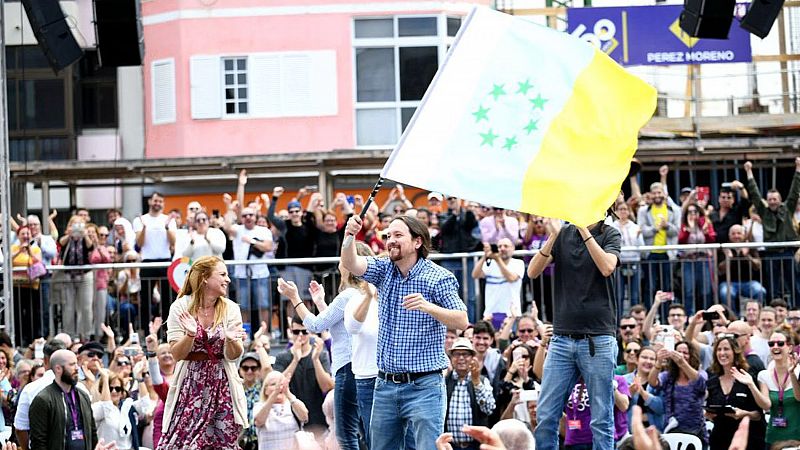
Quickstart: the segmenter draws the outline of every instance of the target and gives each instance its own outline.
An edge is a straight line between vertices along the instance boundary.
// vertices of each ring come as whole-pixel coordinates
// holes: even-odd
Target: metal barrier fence
[[[789,305],[796,305],[800,294],[800,266],[794,256],[799,242],[683,245],[656,247],[623,247],[623,253],[633,252],[641,256],[638,261],[623,260],[615,274],[618,315],[640,303],[649,308],[656,290],[673,292],[676,302],[683,304],[689,314],[717,303],[727,305],[737,316],[743,301],[753,298],[767,304],[775,298],[784,298]],[[48,266],[49,275],[34,285],[14,282],[13,327],[1,326],[14,332],[17,343],[29,343],[36,337],[63,331],[76,336],[100,335],[100,322],[110,324],[122,340],[127,338],[129,323],[137,330],[147,330],[149,321],[156,316],[166,318],[177,293],[170,287],[167,277],[168,262],[125,263],[78,266]],[[292,307],[277,292],[277,277],[295,281],[308,305],[314,311],[307,288],[312,278],[324,286],[328,303],[337,294],[340,278],[337,268],[339,257],[267,260],[227,261],[231,280],[229,296],[242,306],[246,326],[254,332],[262,321],[266,322],[275,339],[285,338]],[[472,278],[471,273],[483,252],[449,254],[432,254],[430,258],[454,273],[458,279],[471,321],[480,320],[483,310],[482,282]],[[527,311],[535,301],[543,320],[552,320],[553,268],[548,268],[535,281],[524,276],[521,289],[522,311]],[[95,278],[101,270],[108,271],[110,282],[106,289],[97,289]],[[524,249],[513,254],[528,261],[537,251]],[[747,255],[737,254],[747,248]],[[254,275],[254,267],[262,272]]]

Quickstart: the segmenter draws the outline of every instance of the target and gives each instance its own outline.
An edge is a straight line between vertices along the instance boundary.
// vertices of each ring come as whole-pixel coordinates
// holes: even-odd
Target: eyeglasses
[[[800,321],[800,317],[787,317],[786,320],[789,321],[793,322],[796,321]]]
[[[697,214],[698,212],[698,210],[694,209],[691,209],[687,210],[687,213],[690,214]]]
[[[240,367],[243,371],[248,372],[255,372],[259,370],[259,367],[255,365],[248,365],[244,366],[244,365]]]
[[[786,343],[786,341],[782,341],[780,340],[778,341],[768,341],[768,346],[771,347],[777,346],[780,347],[784,347],[784,346]]]
[[[518,332],[521,333],[532,333],[536,330],[532,328],[526,328],[524,329],[519,329]]]
[[[124,391],[123,387],[121,386],[112,386],[109,388],[111,392],[123,393]]]
[[[735,333],[734,333],[719,333],[716,335],[717,339],[723,339],[730,338],[734,339],[734,340],[739,338],[743,335]]]
[[[102,358],[103,354],[102,352],[90,351],[86,353],[85,352],[86,357],[91,358],[98,358],[98,359]]]
[[[620,325],[620,329],[625,330],[631,330],[636,328],[638,326],[634,324],[628,324],[626,325]]]
[[[637,354],[638,355],[640,353],[641,349],[634,348],[630,348],[625,350],[625,353],[633,354]]]
[[[472,354],[468,352],[454,352],[451,354],[453,358],[457,359],[462,358],[467,358],[471,356],[472,356]]]
[[[308,330],[304,329],[301,330],[297,329],[293,329],[292,331],[293,335],[297,336],[298,335],[307,335],[309,334]]]

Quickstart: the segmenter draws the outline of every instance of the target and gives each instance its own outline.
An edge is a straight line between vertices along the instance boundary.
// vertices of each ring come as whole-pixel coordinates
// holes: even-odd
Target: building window
[[[100,67],[97,51],[87,51],[79,63],[80,94],[81,128],[116,128],[118,124],[117,115],[117,83],[116,68],[110,67]]]
[[[358,147],[384,147],[394,145],[409,122],[445,56],[461,23],[461,18],[442,15],[425,16],[399,16],[387,18],[360,18],[354,20],[354,45],[356,89],[355,101],[356,143]]]
[[[223,58],[224,91],[225,111],[226,115],[248,114],[248,98],[247,57],[237,57],[235,58]]]
[[[11,46],[6,48],[7,76],[7,103],[10,157],[15,161],[56,160],[75,159],[75,133],[73,107],[74,66],[68,67],[57,75],[53,72],[39,46]]]

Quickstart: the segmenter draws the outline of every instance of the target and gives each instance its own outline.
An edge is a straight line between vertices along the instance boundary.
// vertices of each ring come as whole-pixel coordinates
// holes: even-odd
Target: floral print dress
[[[202,361],[188,361],[185,377],[179,391],[174,414],[167,430],[162,437],[157,448],[159,450],[238,450],[237,439],[241,431],[241,426],[235,423],[232,398],[228,379],[223,364],[224,337],[222,324],[211,330],[206,331],[198,324],[198,331],[191,352],[202,352],[210,355],[210,359]]]

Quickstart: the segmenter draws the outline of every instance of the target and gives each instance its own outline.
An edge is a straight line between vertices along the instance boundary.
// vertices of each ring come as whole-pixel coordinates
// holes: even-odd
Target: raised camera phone
[[[720,315],[718,311],[709,311],[711,312],[706,311],[708,312],[703,312],[702,316],[703,320],[708,321],[716,320],[720,318]]]

